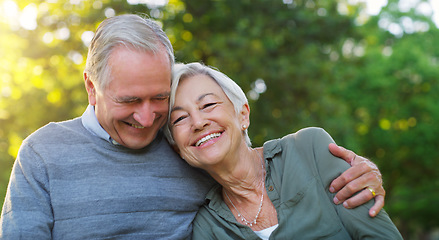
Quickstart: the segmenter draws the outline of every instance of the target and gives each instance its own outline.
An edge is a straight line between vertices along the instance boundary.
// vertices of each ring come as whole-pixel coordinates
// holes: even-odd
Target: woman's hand
[[[369,160],[363,157],[357,155],[353,152],[335,144],[329,144],[329,149],[332,154],[343,159],[351,165],[352,167],[347,170],[333,181],[330,186],[330,192],[338,192],[334,198],[334,203],[337,204],[343,203],[346,208],[353,208],[363,204],[375,197],[375,203],[369,211],[370,217],[375,217],[384,206],[385,194],[386,194],[382,184],[382,176],[376,165]],[[352,197],[356,192],[360,192],[358,194]]]

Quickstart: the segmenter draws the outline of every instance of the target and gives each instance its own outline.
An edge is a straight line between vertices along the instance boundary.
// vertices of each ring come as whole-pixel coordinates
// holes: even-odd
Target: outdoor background
[[[406,239],[439,239],[439,96],[439,30],[433,19],[439,19],[438,0],[372,0],[378,9],[362,0],[182,0],[156,1],[154,6],[151,1],[99,0],[95,1],[77,0],[0,0],[0,198],[3,203],[12,165],[22,140],[35,130],[51,121],[59,121],[80,116],[88,105],[82,77],[88,45],[98,24],[105,18],[124,13],[146,14],[161,23],[176,50],[176,60],[183,62],[200,61],[216,67],[236,81],[248,93],[251,109],[251,126],[249,132],[255,147],[267,140],[280,137],[308,126],[318,126],[327,130],[337,143],[373,160],[382,172],[387,193],[385,208]]]

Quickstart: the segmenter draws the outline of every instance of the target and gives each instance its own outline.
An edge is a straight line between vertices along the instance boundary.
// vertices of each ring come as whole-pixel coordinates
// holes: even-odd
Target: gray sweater
[[[186,164],[170,147],[160,131],[152,144],[143,149],[131,150],[119,145],[114,145],[92,134],[83,127],[80,117],[69,121],[48,124],[32,134],[23,142],[13,168],[2,212],[0,224],[0,239],[176,239],[185,239],[190,237],[192,229],[191,223],[207,192],[213,183],[211,178]]]

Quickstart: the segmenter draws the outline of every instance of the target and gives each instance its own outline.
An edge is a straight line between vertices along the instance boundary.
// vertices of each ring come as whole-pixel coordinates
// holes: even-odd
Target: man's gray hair
[[[105,19],[98,27],[89,47],[85,70],[85,72],[96,87],[102,90],[107,87],[111,80],[111,74],[108,62],[111,54],[114,49],[121,45],[136,51],[140,51],[151,52],[156,54],[165,49],[170,61],[171,68],[174,63],[174,52],[170,40],[160,26],[151,19],[132,14],[126,14]]]
[[[175,96],[179,82],[187,78],[198,75],[205,75],[209,77],[215,81],[222,89],[226,95],[233,105],[236,113],[240,113],[244,104],[248,104],[248,100],[245,94],[238,84],[237,84],[225,74],[219,71],[212,68],[199,63],[192,63],[186,64],[178,63],[174,65],[172,74],[171,89],[169,104],[169,108],[168,123],[165,127],[165,133],[167,138],[171,145],[175,145],[175,142],[172,136],[170,129],[170,113],[175,103]],[[244,131],[245,136],[245,140],[248,146],[251,146],[251,141],[248,135],[247,128]]]

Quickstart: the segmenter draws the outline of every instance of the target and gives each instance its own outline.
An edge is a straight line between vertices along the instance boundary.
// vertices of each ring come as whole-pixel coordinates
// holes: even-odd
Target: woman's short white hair
[[[219,85],[233,105],[236,113],[240,113],[244,104],[249,104],[246,96],[242,89],[231,79],[226,75],[219,71],[203,64],[195,62],[187,64],[179,63],[175,64],[173,68],[171,86],[171,90],[169,104],[169,109],[171,110],[175,103],[175,95],[180,81],[193,76],[200,75],[205,75],[211,78]],[[170,125],[169,121],[170,117],[170,110],[169,112],[168,119],[168,123],[165,127],[165,133],[168,140],[170,144],[175,145],[175,142],[172,136],[170,129]],[[245,140],[248,146],[251,146],[251,141],[248,135],[248,132],[246,128],[244,131]]]
[[[102,90],[106,88],[111,80],[111,74],[108,62],[113,49],[121,45],[136,51],[140,51],[151,52],[155,54],[161,51],[165,50],[169,58],[171,68],[174,63],[174,55],[172,46],[170,40],[162,29],[157,23],[150,19],[133,14],[125,14],[106,19],[99,25],[89,47],[85,70],[84,71],[97,88]]]

